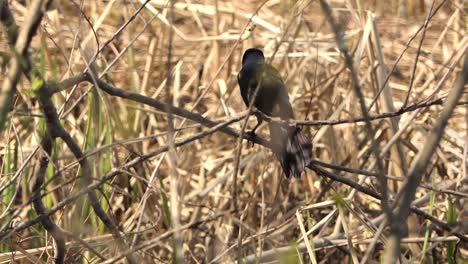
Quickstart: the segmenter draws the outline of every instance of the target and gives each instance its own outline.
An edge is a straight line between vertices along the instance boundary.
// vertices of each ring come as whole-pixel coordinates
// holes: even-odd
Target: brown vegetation
[[[322,1],[143,1],[1,1],[0,71],[0,261],[34,262],[155,263],[177,262],[200,263],[264,262],[271,261],[313,263],[444,262],[467,261],[468,208],[467,195],[468,119],[466,81],[468,73],[467,1]],[[269,149],[267,124],[262,125],[254,138],[242,130],[247,112],[240,95],[236,77],[244,49],[260,47],[285,79],[295,114],[295,122],[312,135],[314,160],[300,179],[284,179],[280,165]],[[250,117],[245,131],[255,126],[256,118]],[[246,138],[256,143],[252,148]]]

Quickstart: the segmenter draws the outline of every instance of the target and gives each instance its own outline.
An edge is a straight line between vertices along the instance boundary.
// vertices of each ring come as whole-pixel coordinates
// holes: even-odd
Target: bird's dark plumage
[[[266,63],[263,53],[260,49],[251,48],[245,51],[242,60],[242,68],[238,75],[238,81],[241,93],[244,103],[248,106],[258,85],[259,88],[255,98],[254,105],[257,109],[268,116],[277,117],[286,120],[294,118],[292,107],[289,101],[287,89],[278,71],[272,66]],[[312,150],[312,144],[308,137],[299,127],[286,125],[275,122],[269,122],[270,135],[273,151],[279,160],[284,172],[288,178],[291,173],[296,177],[300,177],[302,172],[311,160]]]

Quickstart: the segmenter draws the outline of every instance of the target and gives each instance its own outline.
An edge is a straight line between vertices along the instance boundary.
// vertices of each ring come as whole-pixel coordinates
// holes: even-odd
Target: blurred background
[[[31,44],[30,51],[34,67],[53,85],[84,71],[96,53],[96,70],[102,80],[116,87],[166,102],[168,84],[173,105],[221,123],[246,111],[236,80],[242,54],[248,48],[259,47],[279,71],[286,83],[297,120],[324,121],[349,120],[339,124],[319,122],[302,127],[312,136],[314,160],[375,173],[375,157],[371,154],[370,141],[376,139],[385,168],[391,198],[397,193],[412,162],[421,149],[442,108],[441,103],[453,85],[468,46],[466,4],[465,0],[329,1],[354,63],[370,115],[375,116],[403,110],[391,118],[377,118],[371,122],[376,134],[368,135],[363,123],[350,120],[362,116],[349,73],[318,1],[146,1],[63,1],[53,0]],[[270,150],[260,145],[251,146],[244,140],[237,173],[238,211],[232,212],[233,183],[238,139],[219,131],[177,148],[172,155],[158,154],[130,168],[120,168],[130,161],[168,145],[168,115],[147,105],[110,95],[88,83],[81,83],[52,96],[63,126],[84,151],[92,167],[93,179],[100,179],[113,169],[121,170],[98,190],[101,205],[116,222],[127,242],[144,262],[172,263],[177,240],[187,263],[232,263],[239,259],[248,263],[275,261],[286,263],[335,263],[354,262],[379,263],[385,247],[387,231],[384,227],[380,201],[308,170],[300,179],[285,179],[279,164]],[[24,79],[19,83],[12,110],[0,140],[1,232],[6,231],[36,217],[30,201],[32,183],[39,161],[38,148],[45,125],[40,106],[28,81]],[[417,191],[415,205],[438,219],[458,227],[459,232],[466,234],[467,206],[463,181],[467,181],[467,97],[466,88]],[[467,261],[466,247],[457,245],[458,239],[419,216],[409,215],[409,237],[402,241],[401,262],[448,263]],[[95,214],[86,197],[82,197],[55,213],[52,218],[60,227],[83,239],[107,259],[120,255],[109,232]],[[50,209],[82,188],[80,167],[68,147],[59,139],[54,147],[42,193],[44,204]],[[21,230],[0,243],[0,261],[50,262],[53,254],[50,234],[38,224]],[[208,129],[203,124],[174,115],[175,143]],[[69,239],[67,262],[102,263],[101,259],[73,239]],[[375,178],[335,169],[329,171],[352,180],[367,188],[380,191]],[[25,22],[30,1],[8,1],[18,26]],[[0,40],[1,82],[7,72],[8,55],[11,51],[5,37]],[[266,122],[257,131],[258,135],[269,139]],[[154,241],[148,247],[135,249],[145,241]],[[253,128],[257,120],[251,117],[247,129]],[[230,127],[240,129],[243,122],[235,122]]]

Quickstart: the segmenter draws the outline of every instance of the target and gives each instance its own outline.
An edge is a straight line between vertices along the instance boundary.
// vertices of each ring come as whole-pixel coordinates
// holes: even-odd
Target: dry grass
[[[309,171],[299,179],[284,179],[280,166],[269,149],[259,145],[250,148],[244,139],[237,180],[239,211],[232,211],[233,179],[237,138],[219,131],[178,147],[168,156],[165,151],[128,167],[128,162],[206,130],[205,124],[166,113],[144,104],[111,95],[85,82],[52,96],[63,126],[86,154],[95,180],[114,173],[99,189],[101,204],[119,227],[131,253],[143,262],[173,262],[177,252],[189,263],[231,263],[240,258],[249,263],[272,261],[312,263],[379,262],[385,248],[388,234],[379,200],[345,185]],[[117,87],[166,102],[168,84],[173,105],[200,114],[213,121],[225,121],[244,112],[236,77],[243,51],[253,46],[262,48],[284,77],[297,120],[342,120],[362,116],[349,73],[318,1],[240,1],[178,1],[172,8],[166,0],[151,0],[141,11],[137,11],[145,1],[84,1],[81,14],[73,1],[53,1],[30,47],[34,68],[40,71],[49,83],[57,83],[84,71],[93,55],[100,50],[94,65],[101,79]],[[389,197],[393,199],[402,186],[406,174],[443,108],[440,104],[412,109],[407,107],[438,99],[444,100],[453,86],[468,47],[466,0],[440,1],[430,1],[390,1],[330,1],[352,55],[366,103],[371,116],[407,109],[391,118],[377,118],[372,123],[388,182]],[[40,146],[45,124],[41,108],[29,81],[23,78],[0,141],[0,184],[2,200],[0,262],[52,262],[52,237],[39,224],[14,230],[37,216],[31,205],[31,190],[42,152]],[[61,206],[52,218],[68,235],[66,260],[84,262],[125,261],[113,238],[91,208],[86,195],[66,205],[59,204],[85,188],[77,160],[63,141],[58,139],[53,150],[42,193],[46,208]],[[468,217],[467,200],[468,99],[466,88],[417,189],[413,205],[451,226],[466,238]],[[363,122],[348,122],[335,125],[308,125],[314,143],[314,160],[377,173],[376,159],[371,150],[371,141]],[[413,214],[408,218],[409,236],[402,240],[400,262],[436,262],[467,261],[468,251],[459,238],[420,216]],[[330,171],[352,180],[369,189],[381,192],[376,178],[336,169]],[[9,1],[18,26],[25,22],[29,1]],[[4,37],[0,42],[0,54],[12,55]],[[3,56],[1,82],[7,71],[7,57]],[[265,124],[258,130],[261,137],[269,138]],[[424,30],[424,22],[429,11],[435,12]],[[240,130],[241,120],[229,126]],[[394,70],[384,87],[385,80],[395,64]],[[250,118],[249,127],[255,125],[255,118]],[[94,253],[86,248],[85,243],[95,249]],[[168,123],[173,123],[174,131],[169,131]]]

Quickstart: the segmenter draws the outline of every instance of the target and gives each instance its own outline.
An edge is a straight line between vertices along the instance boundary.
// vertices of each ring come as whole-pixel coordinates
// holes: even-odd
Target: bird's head
[[[242,65],[244,65],[248,63],[263,63],[265,59],[264,55],[262,51],[256,48],[250,48],[245,51],[242,60]]]

